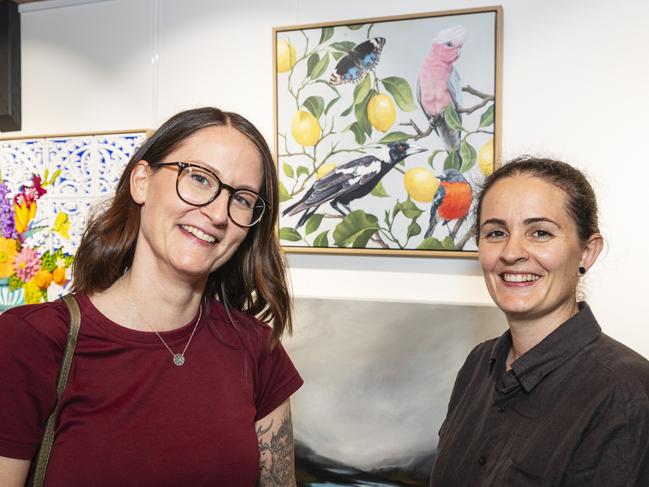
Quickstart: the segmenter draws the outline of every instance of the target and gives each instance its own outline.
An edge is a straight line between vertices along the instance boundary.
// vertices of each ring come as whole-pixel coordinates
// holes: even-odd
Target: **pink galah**
[[[464,27],[459,25],[440,31],[434,39],[431,49],[421,65],[418,77],[417,94],[419,103],[428,120],[432,127],[441,138],[447,151],[459,149],[460,137],[458,131],[448,126],[444,120],[443,115],[445,109],[450,104],[457,109],[462,104],[460,76],[454,65],[455,61],[459,58],[466,31]]]

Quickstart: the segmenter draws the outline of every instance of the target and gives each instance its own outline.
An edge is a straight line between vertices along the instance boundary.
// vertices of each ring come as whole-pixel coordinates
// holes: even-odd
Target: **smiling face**
[[[523,174],[505,178],[496,182],[484,196],[480,219],[479,258],[489,293],[497,305],[506,315],[510,323],[540,321],[557,326],[577,312],[576,291],[579,266],[589,269],[601,249],[601,235],[595,234],[586,243],[578,239],[577,226],[566,210],[566,196],[563,190],[539,178]]]
[[[153,272],[168,272],[172,275],[187,276],[191,279],[204,278],[227,262],[241,245],[250,230],[236,225],[228,217],[228,190],[222,190],[218,197],[208,205],[201,207],[192,206],[182,201],[176,193],[177,165],[153,169],[145,161],[141,161],[131,173],[131,192],[134,200],[141,205],[141,222],[133,265],[143,264]],[[211,169],[224,183],[236,188],[244,188],[259,192],[262,184],[263,172],[261,155],[251,141],[236,129],[225,126],[215,126],[201,129],[185,140],[162,160],[149,162],[174,162],[179,161],[198,164]]]

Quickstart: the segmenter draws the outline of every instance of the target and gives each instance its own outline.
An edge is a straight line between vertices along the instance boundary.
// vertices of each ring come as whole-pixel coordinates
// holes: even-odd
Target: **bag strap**
[[[61,398],[66,386],[77,341],[81,318],[78,303],[72,294],[68,294],[60,297],[68,307],[70,320],[68,333],[64,353],[63,362],[59,374],[57,382],[57,401],[54,410],[47,420],[43,437],[34,470],[34,474],[33,487],[41,487],[43,484],[53,443],[55,422],[59,412],[61,403]]]

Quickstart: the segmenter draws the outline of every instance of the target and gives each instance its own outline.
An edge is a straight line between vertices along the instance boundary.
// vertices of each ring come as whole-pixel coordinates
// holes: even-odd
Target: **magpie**
[[[294,215],[304,211],[295,228],[302,226],[316,211],[320,205],[329,202],[332,207],[342,215],[345,216],[352,211],[349,205],[351,201],[361,198],[370,193],[386,173],[407,157],[414,154],[426,151],[427,149],[412,146],[405,142],[393,142],[388,145],[388,161],[384,161],[373,155],[369,155],[359,158],[338,166],[332,171],[314,183],[307,191],[303,198],[283,211],[283,215]]]

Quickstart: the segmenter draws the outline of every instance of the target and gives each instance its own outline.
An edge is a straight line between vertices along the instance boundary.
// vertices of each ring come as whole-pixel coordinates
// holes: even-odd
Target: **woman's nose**
[[[227,190],[223,189],[214,200],[207,205],[200,207],[200,211],[207,216],[208,216],[215,226],[226,224],[229,217],[228,211],[229,201],[229,194]]]

